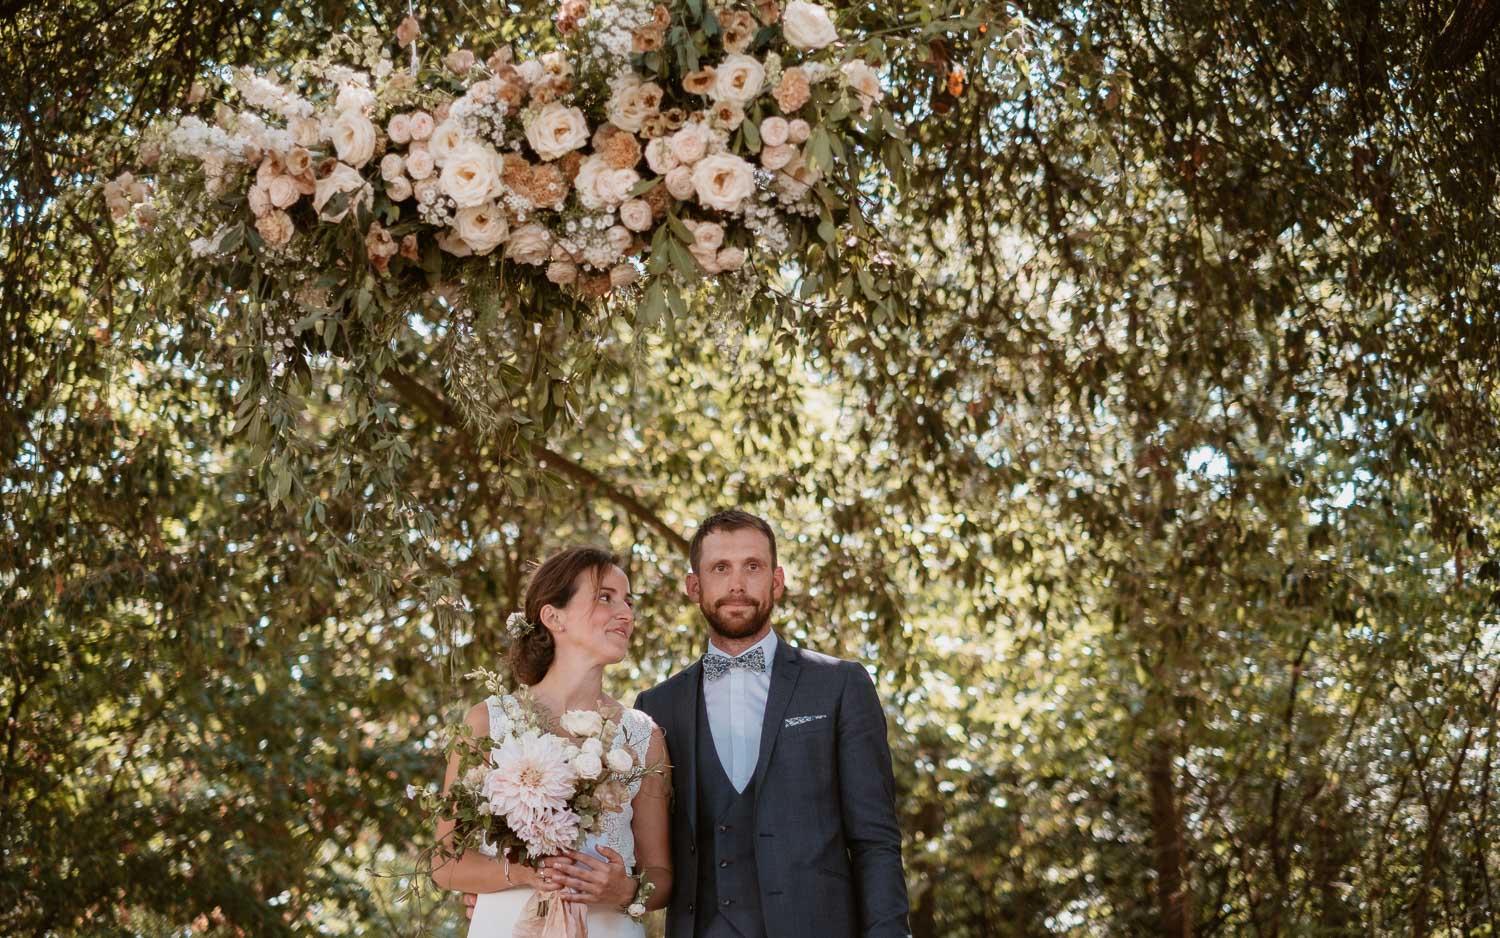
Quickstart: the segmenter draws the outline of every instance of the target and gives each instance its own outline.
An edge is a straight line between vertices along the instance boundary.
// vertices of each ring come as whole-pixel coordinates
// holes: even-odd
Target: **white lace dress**
[[[510,938],[533,891],[529,888],[516,888],[500,892],[479,894],[468,932],[469,938]],[[583,850],[603,859],[596,849],[601,843],[621,855],[634,873],[636,863],[632,825],[633,811],[632,802],[642,783],[638,780],[629,785],[630,800],[621,811],[605,815],[602,835],[590,835]],[[588,910],[588,929],[590,938],[644,938],[644,927],[616,909],[592,904]],[[614,746],[629,746],[644,765],[654,724],[650,717],[641,711],[626,709],[623,713]],[[500,699],[492,697],[487,700],[492,738],[496,738],[495,728],[506,724],[505,720],[497,717]]]

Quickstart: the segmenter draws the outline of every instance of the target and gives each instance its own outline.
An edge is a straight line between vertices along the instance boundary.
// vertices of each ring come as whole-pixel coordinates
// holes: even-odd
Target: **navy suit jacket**
[[[756,831],[755,854],[767,934],[776,938],[907,938],[909,905],[901,855],[901,835],[895,809],[893,774],[884,714],[869,674],[859,664],[795,648],[781,639],[777,645],[754,779]],[[673,766],[672,854],[675,882],[667,916],[667,938],[692,938],[697,897],[697,724],[702,683],[702,664],[697,662],[637,698],[636,708],[649,714],[664,733]]]

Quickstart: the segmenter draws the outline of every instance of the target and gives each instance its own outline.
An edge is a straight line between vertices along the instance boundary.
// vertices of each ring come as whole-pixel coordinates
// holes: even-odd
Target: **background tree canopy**
[[[419,830],[401,793],[438,775],[438,727],[476,694],[461,675],[495,661],[529,561],[576,539],[628,550],[643,626],[615,691],[631,696],[701,651],[698,619],[679,592],[686,535],[708,511],[738,504],[775,521],[791,588],[780,628],[798,643],[871,663],[888,706],[917,935],[1482,935],[1493,926],[1500,823],[1491,810],[1497,694],[1500,273],[1499,5],[1471,0],[1442,4],[892,3],[839,6],[840,27],[885,44],[885,78],[914,146],[910,172],[869,187],[886,252],[854,256],[839,283],[788,276],[788,291],[755,300],[703,293],[671,325],[638,323],[628,308],[590,319],[539,311],[467,335],[415,320],[363,363],[311,357],[295,383],[250,394],[204,303],[165,302],[89,187],[131,165],[125,135],[183,104],[192,80],[231,63],[275,67],[367,24],[389,34],[405,11],[393,4],[226,2],[214,4],[19,5],[4,21],[0,469],[0,929],[7,934],[459,934],[455,903],[395,903]],[[544,23],[548,6],[423,2],[424,32],[488,48]],[[496,388],[506,385],[506,419],[475,420]]]

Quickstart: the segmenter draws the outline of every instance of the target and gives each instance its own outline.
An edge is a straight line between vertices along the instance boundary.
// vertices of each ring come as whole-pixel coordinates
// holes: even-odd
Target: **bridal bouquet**
[[[464,723],[450,727],[450,750],[460,753],[460,775],[446,792],[408,786],[407,796],[416,801],[431,823],[447,818],[456,824],[451,841],[437,846],[439,858],[456,858],[468,850],[505,855],[509,860],[537,867],[543,858],[582,848],[588,835],[603,833],[606,814],[620,811],[629,802],[631,786],[655,770],[641,764],[630,740],[617,747],[614,742],[621,737],[619,720],[589,709],[564,712],[559,727],[574,738],[570,740],[550,731],[545,713],[524,690],[506,693],[498,674],[476,672],[496,694],[500,706],[491,708],[491,738],[475,741]],[[643,904],[651,886],[647,880],[636,901]],[[631,915],[644,915],[643,905]]]
[[[705,277],[748,276],[757,263],[769,270],[816,243],[831,245],[865,229],[854,196],[875,161],[906,153],[900,129],[883,108],[880,75],[839,32],[832,8],[802,0],[679,0],[562,0],[555,11],[555,36],[526,39],[526,48],[418,50],[419,23],[408,16],[393,39],[336,37],[322,57],[297,62],[283,75],[236,69],[219,96],[197,85],[190,99],[200,112],[151,128],[139,145],[141,170],[112,181],[103,192],[114,217],[146,228],[159,248],[179,250],[221,286],[346,327],[376,308],[404,311],[422,296],[452,297],[455,286],[540,297],[559,290],[588,301],[626,288],[640,292],[650,318],[682,306],[681,287]]]

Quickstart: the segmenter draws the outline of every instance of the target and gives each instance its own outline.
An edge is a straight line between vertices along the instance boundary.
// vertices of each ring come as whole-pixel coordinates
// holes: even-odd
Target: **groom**
[[[772,528],[763,519],[741,511],[724,511],[705,520],[691,540],[686,590],[708,621],[710,646],[703,658],[640,696],[636,704],[663,728],[673,763],[672,855],[675,881],[667,916],[667,938],[904,938],[909,935],[907,896],[884,716],[872,680],[862,665],[791,647],[770,627],[773,611],[785,588]]]

